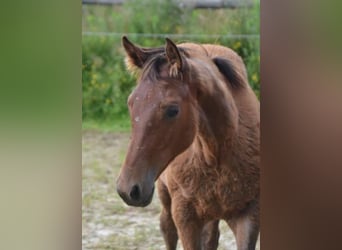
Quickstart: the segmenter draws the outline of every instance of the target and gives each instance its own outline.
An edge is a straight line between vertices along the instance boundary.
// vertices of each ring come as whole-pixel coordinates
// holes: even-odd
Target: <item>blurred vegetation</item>
[[[121,46],[121,34],[134,33],[128,37],[133,42],[146,47],[163,46],[167,35],[152,37],[138,34],[189,34],[200,35],[185,39],[172,39],[177,43],[187,41],[199,43],[211,43],[224,45],[232,48],[243,58],[247,68],[250,84],[258,96],[260,89],[259,66],[260,58],[259,37],[240,38],[225,38],[225,34],[259,34],[259,14],[260,6],[257,2],[254,8],[244,9],[192,9],[180,8],[170,0],[148,0],[144,1],[136,0],[128,0],[123,6],[83,6],[83,32],[112,32],[117,34],[112,36],[100,35],[83,35],[82,42],[82,65],[83,89],[82,113],[83,121],[91,124],[95,123],[120,124],[124,127],[129,125],[126,101],[127,97],[135,85],[135,79],[126,71],[124,63],[124,52]],[[219,33],[222,37],[205,36]]]

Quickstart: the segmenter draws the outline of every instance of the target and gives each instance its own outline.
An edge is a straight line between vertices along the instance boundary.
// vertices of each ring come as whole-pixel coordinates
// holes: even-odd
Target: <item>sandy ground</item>
[[[163,239],[159,227],[159,222],[160,204],[156,191],[151,204],[145,208],[138,208],[126,206],[116,192],[115,187],[115,181],[118,175],[120,167],[125,155],[130,135],[123,133],[103,132],[91,130],[84,130],[82,138],[82,163],[83,167],[82,190],[82,250],[92,249],[153,250],[161,250],[165,249]],[[221,235],[219,249],[231,250],[236,249],[234,237],[225,223],[221,220],[220,227]],[[179,243],[177,249],[182,249]]]

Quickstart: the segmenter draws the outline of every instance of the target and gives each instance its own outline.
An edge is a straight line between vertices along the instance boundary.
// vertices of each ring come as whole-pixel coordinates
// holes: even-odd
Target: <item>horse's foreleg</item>
[[[204,225],[202,221],[198,217],[196,212],[192,205],[183,200],[180,196],[177,198],[172,200],[172,215],[176,225],[184,250],[201,250],[201,238],[202,230]]]
[[[220,232],[219,231],[219,220],[215,220],[217,221],[211,221],[205,224],[205,225],[202,231],[202,249],[205,250],[216,250],[218,246]]]
[[[160,218],[160,226],[166,245],[166,249],[169,250],[176,250],[177,244],[178,239],[177,230],[173,221],[172,216],[171,218],[171,213],[164,208],[163,207]]]
[[[169,250],[176,250],[178,238],[177,231],[176,227],[172,218],[171,211],[171,198],[168,191],[166,186],[160,181],[158,181],[158,187],[159,197],[163,206],[162,211],[160,217],[160,226],[166,245],[166,249]]]
[[[259,230],[258,208],[253,208],[247,213],[238,217],[233,218],[227,221],[235,236],[237,247],[238,250],[255,250],[256,244],[258,238]]]
[[[259,226],[253,222],[250,218],[246,216],[247,217],[243,217],[229,221],[229,223],[228,223],[230,227],[234,233],[238,250],[255,250],[255,248],[259,232]]]

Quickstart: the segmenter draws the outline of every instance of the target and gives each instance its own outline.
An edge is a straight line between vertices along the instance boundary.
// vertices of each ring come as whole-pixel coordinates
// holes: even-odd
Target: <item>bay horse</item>
[[[185,250],[210,249],[217,249],[219,237],[219,220],[225,220],[234,233],[238,250],[255,249],[259,231],[259,199],[260,127],[260,106],[257,98],[248,83],[246,69],[242,60],[233,50],[219,45],[186,43],[176,44],[166,37],[166,47],[154,48],[143,48],[130,42],[126,37],[122,37],[122,43],[126,53],[126,63],[128,70],[138,74],[137,86],[129,96],[128,103],[132,127],[131,139],[126,157],[117,180],[117,192],[128,205],[144,207],[150,204],[154,191],[154,184],[156,180],[162,207],[160,222],[161,230],[168,250],[176,249],[178,236]]]

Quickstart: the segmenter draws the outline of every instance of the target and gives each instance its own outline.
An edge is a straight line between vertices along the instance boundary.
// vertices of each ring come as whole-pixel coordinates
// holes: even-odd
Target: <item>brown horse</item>
[[[231,49],[217,45],[185,43],[177,45],[167,38],[165,48],[141,48],[131,43],[127,38],[123,36],[123,45],[127,54],[126,63],[130,71],[138,72],[139,76],[137,86],[128,99],[128,103],[132,126],[132,136],[127,155],[117,182],[117,191],[126,203],[133,206],[147,206],[151,201],[154,190],[154,183],[158,179],[159,196],[163,207],[160,220],[161,229],[168,249],[176,249],[177,241],[179,236],[185,250],[196,249],[217,249],[219,236],[218,222],[221,218],[226,221],[234,233],[238,250],[254,249],[259,232],[259,175],[260,115],[259,102],[248,83],[245,66],[241,58]]]

